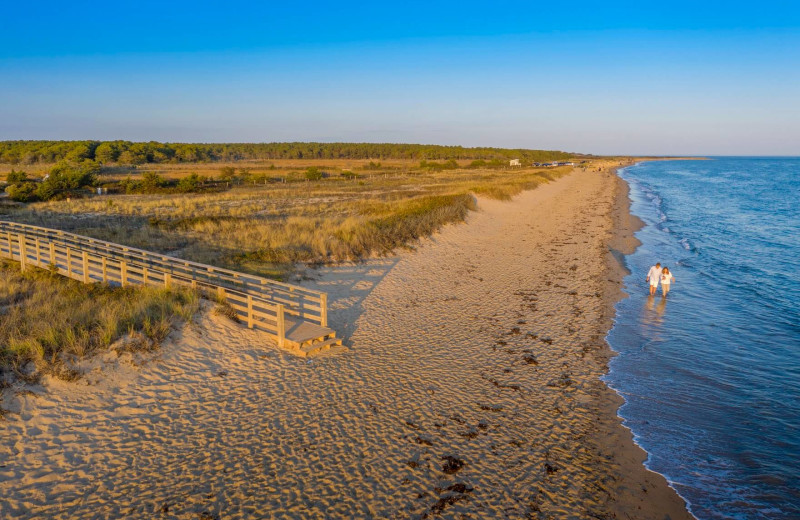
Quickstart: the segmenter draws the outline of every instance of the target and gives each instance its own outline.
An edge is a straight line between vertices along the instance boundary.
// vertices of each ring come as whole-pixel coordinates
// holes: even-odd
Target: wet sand
[[[643,456],[615,415],[620,399],[599,381],[610,353],[603,339],[611,323],[624,269],[609,249],[624,252],[634,245],[624,183],[611,172],[577,172],[504,203],[482,199],[466,224],[450,226],[399,256],[313,271],[308,285],[330,292],[330,323],[347,338],[348,349],[308,361],[280,351],[261,335],[207,312],[181,330],[152,359],[138,360],[110,353],[87,364],[88,375],[76,384],[49,380],[45,389],[6,401],[13,412],[0,421],[0,517],[30,518],[430,518],[690,518],[682,502],[661,477],[642,467]]]

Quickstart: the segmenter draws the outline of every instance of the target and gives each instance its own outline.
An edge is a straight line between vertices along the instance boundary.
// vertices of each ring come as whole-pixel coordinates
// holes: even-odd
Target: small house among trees
[[[519,159],[512,159],[509,161],[509,165],[513,167],[517,167],[521,166],[521,163]]]

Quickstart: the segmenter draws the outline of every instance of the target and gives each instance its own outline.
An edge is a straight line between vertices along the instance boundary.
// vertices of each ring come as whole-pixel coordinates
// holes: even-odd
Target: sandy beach
[[[0,420],[0,518],[21,518],[605,518],[672,519],[691,518],[683,502],[661,476],[643,468],[644,455],[615,414],[622,399],[600,381],[611,353],[605,342],[625,271],[619,258],[634,249],[638,223],[628,212],[627,186],[609,168],[599,172],[578,171],[505,202],[481,199],[465,225],[452,225],[397,256],[308,271],[303,284],[329,292],[331,325],[345,338],[347,348],[308,361],[279,350],[262,335],[207,311],[175,333],[161,350],[145,359],[110,352],[86,363],[86,377],[73,384],[50,379],[39,389],[4,399],[11,412]]]

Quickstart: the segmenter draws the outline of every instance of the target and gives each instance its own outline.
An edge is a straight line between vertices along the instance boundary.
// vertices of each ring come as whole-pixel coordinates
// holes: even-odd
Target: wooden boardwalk
[[[104,283],[117,286],[144,285],[167,287],[181,285],[204,291],[229,304],[249,327],[267,332],[279,345],[293,350],[301,356],[312,354],[342,343],[333,330],[327,327],[327,297],[325,293],[260,277],[176,258],[57,230],[4,221],[0,221],[0,256],[20,262],[22,270],[30,266],[56,270],[59,274],[87,283]]]

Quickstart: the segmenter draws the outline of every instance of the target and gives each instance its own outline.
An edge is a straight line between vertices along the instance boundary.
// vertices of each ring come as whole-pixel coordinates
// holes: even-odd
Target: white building
[[[521,166],[521,163],[519,159],[511,159],[509,162],[510,166]]]

